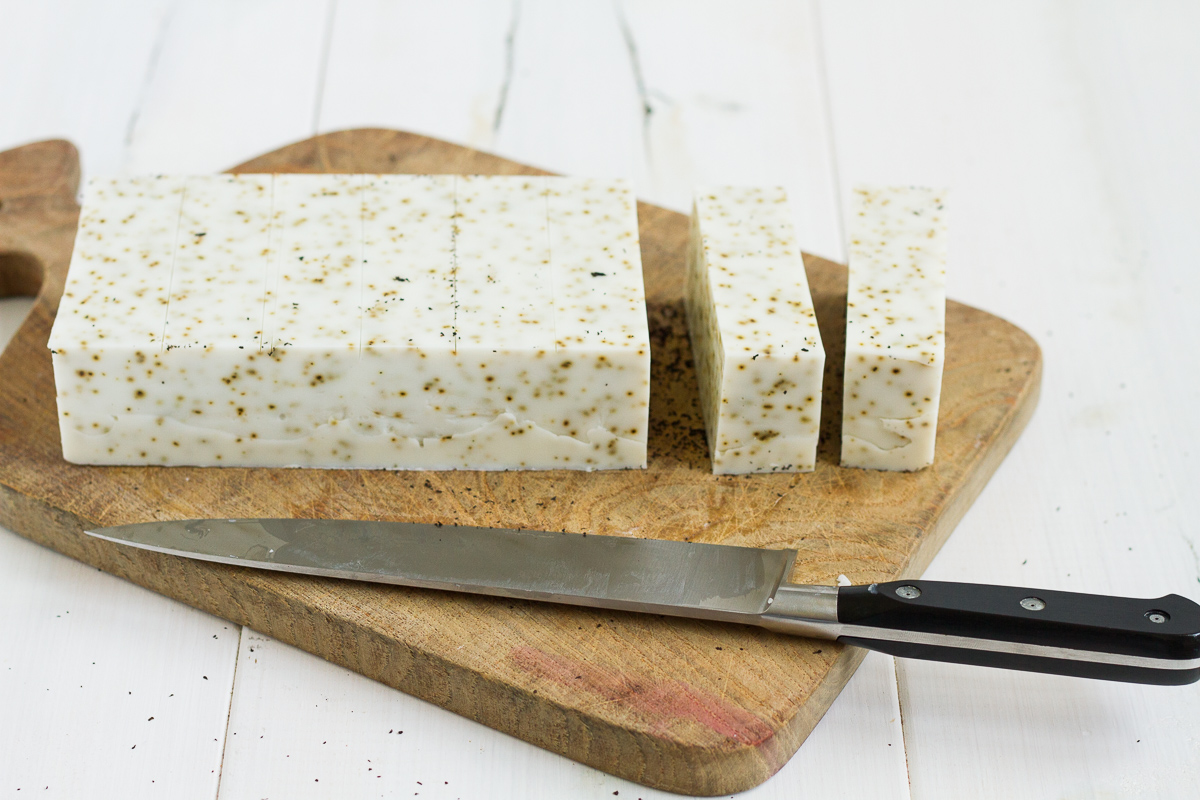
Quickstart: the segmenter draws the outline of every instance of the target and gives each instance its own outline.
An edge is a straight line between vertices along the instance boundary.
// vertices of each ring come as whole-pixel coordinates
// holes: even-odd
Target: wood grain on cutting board
[[[42,283],[32,313],[0,359],[0,524],[52,548],[169,596],[262,632],[500,730],[624,778],[679,792],[714,795],[749,788],[775,772],[799,746],[854,670],[862,652],[743,627],[250,571],[123,548],[82,535],[85,528],[156,519],[226,516],[384,519],[550,529],[798,549],[793,582],[833,584],[841,573],[857,584],[920,574],[1008,451],[1035,407],[1041,372],[1040,351],[1029,336],[997,317],[951,301],[947,308],[947,355],[935,466],[914,474],[848,470],[837,467],[845,268],[825,260],[805,257],[828,354],[818,469],[812,474],[713,477],[709,468],[681,301],[687,218],[643,203],[639,212],[653,357],[648,470],[615,472],[402,472],[77,466],[61,460],[47,340],[74,238],[79,159],[69,143],[49,141],[0,154],[0,293],[19,293]],[[235,172],[373,172],[543,174],[509,161],[425,137],[385,130],[354,130],[317,137],[247,162]]]

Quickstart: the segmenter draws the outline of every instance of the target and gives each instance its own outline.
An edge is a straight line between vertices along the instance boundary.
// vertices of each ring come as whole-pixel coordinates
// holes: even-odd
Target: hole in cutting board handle
[[[41,262],[30,253],[19,251],[4,251],[0,248],[0,298],[15,297],[35,297],[42,284],[44,272]]]
[[[43,267],[37,258],[25,252],[0,252],[0,353],[6,348],[8,343],[23,324],[33,307],[35,297],[40,288],[43,278]]]

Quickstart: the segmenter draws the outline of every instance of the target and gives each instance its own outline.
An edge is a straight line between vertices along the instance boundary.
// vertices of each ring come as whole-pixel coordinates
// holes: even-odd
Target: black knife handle
[[[837,617],[843,628],[839,641],[897,656],[1145,684],[1181,685],[1200,681],[1200,605],[1177,594],[1149,600],[1013,587],[913,580],[840,588],[837,599]]]

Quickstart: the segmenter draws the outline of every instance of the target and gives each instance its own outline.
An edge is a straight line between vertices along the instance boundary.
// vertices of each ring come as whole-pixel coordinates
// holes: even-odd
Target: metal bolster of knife
[[[757,625],[776,632],[821,639],[836,639],[843,630],[838,618],[839,588],[834,586],[797,585],[784,583],[779,585],[768,602],[767,610],[758,618]]]

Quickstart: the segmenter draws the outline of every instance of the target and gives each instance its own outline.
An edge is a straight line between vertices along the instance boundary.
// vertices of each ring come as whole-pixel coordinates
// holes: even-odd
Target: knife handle
[[[1144,684],[1181,685],[1200,681],[1200,605],[1177,594],[1154,599],[1139,599],[1012,587],[914,580],[839,588],[837,599],[838,641],[896,656]]]

